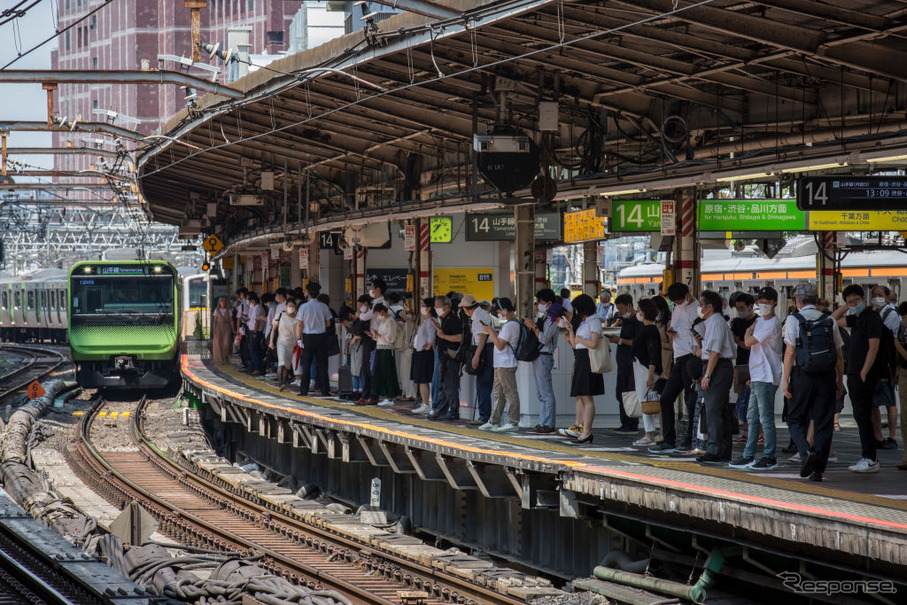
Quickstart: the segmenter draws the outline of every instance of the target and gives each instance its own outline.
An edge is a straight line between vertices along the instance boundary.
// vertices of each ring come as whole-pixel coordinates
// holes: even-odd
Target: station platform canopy
[[[221,254],[235,252],[234,243],[269,245],[307,229],[323,230],[346,224],[500,206],[518,201],[550,204],[590,195],[621,195],[697,186],[703,195],[729,181],[757,177],[779,181],[796,172],[822,170],[867,173],[907,156],[907,38],[907,3],[891,0],[631,0],[448,0],[438,4],[457,16],[438,18],[406,12],[302,53],[284,57],[230,85],[244,93],[239,100],[209,94],[165,125],[162,135],[137,150],[140,188],[155,219],[208,233],[207,219],[228,244]],[[496,184],[495,161],[481,165],[483,153],[507,159],[504,190]]]

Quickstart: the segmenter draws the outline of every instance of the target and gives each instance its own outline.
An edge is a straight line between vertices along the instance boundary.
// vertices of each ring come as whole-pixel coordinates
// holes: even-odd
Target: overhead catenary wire
[[[56,38],[60,35],[73,28],[110,4],[114,0],[102,0],[103,3],[66,27],[62,29],[56,29],[55,33],[26,51],[17,53],[17,56],[1,67],[0,70],[4,70]]]
[[[145,173],[141,176],[151,176],[203,153],[216,150],[237,143],[255,140],[275,133],[285,131],[348,109],[369,101],[452,78],[506,64],[514,61],[531,57],[574,45],[668,17],[693,9],[714,3],[717,0],[701,0],[695,3],[666,12],[653,15],[615,27],[595,32],[569,40],[530,50],[522,54],[503,58],[484,64],[465,68],[453,73],[429,78],[423,81],[406,84],[343,104],[317,115],[276,128],[251,135],[226,144],[214,145],[170,162]],[[238,106],[264,100],[264,97],[256,99],[246,99],[225,104],[210,111],[213,116],[227,112]],[[401,32],[394,32],[394,35],[401,35]],[[435,28],[428,26],[432,33]]]

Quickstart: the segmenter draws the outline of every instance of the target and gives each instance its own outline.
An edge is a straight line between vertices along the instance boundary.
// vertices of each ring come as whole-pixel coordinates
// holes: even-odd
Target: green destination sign
[[[806,231],[806,213],[797,209],[796,200],[698,200],[698,230],[703,231]]]
[[[611,216],[609,226],[611,232],[661,232],[661,202],[657,200],[613,200],[611,208]]]

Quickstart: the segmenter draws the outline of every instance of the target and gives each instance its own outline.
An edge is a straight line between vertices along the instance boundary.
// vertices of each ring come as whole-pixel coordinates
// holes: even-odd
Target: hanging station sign
[[[615,232],[660,232],[662,228],[661,214],[662,210],[662,202],[658,200],[611,200],[611,212],[610,231]]]
[[[564,218],[563,241],[566,243],[576,243],[593,240],[603,239],[605,235],[605,224],[607,219],[597,215],[596,210],[592,208],[586,210],[564,213]]]
[[[794,200],[713,200],[698,200],[698,231],[801,231],[806,229],[806,213],[798,209]]]
[[[515,241],[515,224],[514,213],[478,213],[466,215],[466,241]],[[535,220],[535,239],[557,241],[561,240],[561,218],[559,213],[536,213]]]

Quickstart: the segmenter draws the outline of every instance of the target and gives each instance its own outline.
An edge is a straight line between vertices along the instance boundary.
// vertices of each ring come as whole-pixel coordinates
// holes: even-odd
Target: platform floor
[[[203,355],[184,356],[183,373],[189,380],[215,385],[243,400],[285,410],[317,409],[343,411],[342,417],[356,423],[367,422],[378,430],[390,426],[398,434],[410,434],[415,439],[445,440],[443,444],[472,452],[481,451],[543,461],[549,464],[638,479],[645,482],[671,482],[698,492],[753,503],[761,502],[842,521],[872,525],[907,535],[907,472],[897,470],[894,465],[902,456],[902,450],[879,451],[882,469],[878,474],[864,475],[848,472],[847,467],[859,458],[859,440],[855,426],[845,424],[842,431],[835,433],[834,445],[839,461],[829,463],[824,483],[813,483],[799,477],[799,463],[788,461],[790,455],[778,453],[780,467],[775,471],[759,472],[733,469],[722,463],[698,463],[693,459],[650,454],[645,448],[633,447],[634,436],[617,434],[607,429],[596,430],[593,443],[580,445],[557,435],[537,435],[525,430],[503,433],[481,431],[470,421],[435,421],[410,413],[414,404],[401,402],[392,407],[360,406],[335,398],[301,397],[288,391],[278,392],[273,376],[253,377],[243,372],[236,361],[226,364],[215,364]],[[787,427],[779,427],[778,441],[781,448],[788,444]],[[734,455],[742,453],[743,444],[735,444]]]

